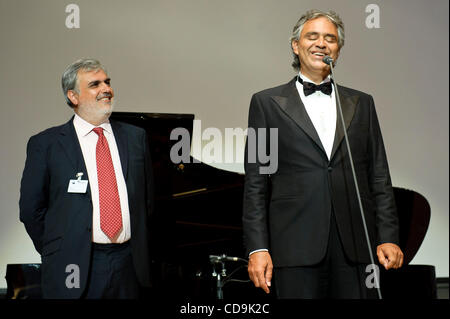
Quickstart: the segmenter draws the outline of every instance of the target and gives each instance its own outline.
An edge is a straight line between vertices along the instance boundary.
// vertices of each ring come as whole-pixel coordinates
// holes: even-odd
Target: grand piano
[[[191,157],[189,163],[174,164],[170,159],[170,150],[177,141],[170,139],[170,134],[173,129],[180,127],[187,129],[192,137],[194,114],[135,113],[129,112],[114,112],[110,118],[144,128],[148,133],[155,177],[155,211],[152,223],[152,236],[151,240],[152,260],[153,288],[144,293],[150,295],[156,295],[163,298],[247,298],[251,296],[258,298],[273,298],[273,295],[266,296],[260,289],[254,288],[247,278],[241,223],[244,175],[218,169],[203,163],[196,162]],[[381,269],[382,291],[384,298],[412,297],[419,298],[436,298],[436,282],[434,266],[426,265],[408,265],[418,250],[425,236],[430,218],[430,208],[425,198],[416,192],[399,188],[394,188],[399,215],[401,240],[400,245],[405,254],[405,266],[398,270],[386,272]],[[7,298],[39,298],[39,264],[8,264],[6,277],[8,285]]]

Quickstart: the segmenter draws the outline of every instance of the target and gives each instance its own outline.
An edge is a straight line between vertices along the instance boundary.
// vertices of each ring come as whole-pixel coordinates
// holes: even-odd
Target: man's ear
[[[77,93],[73,90],[68,90],[67,95],[67,96],[72,103],[73,105],[77,106],[79,103],[79,97]]]
[[[297,55],[299,54],[298,51],[298,40],[293,40],[291,43],[292,48],[293,52]]]

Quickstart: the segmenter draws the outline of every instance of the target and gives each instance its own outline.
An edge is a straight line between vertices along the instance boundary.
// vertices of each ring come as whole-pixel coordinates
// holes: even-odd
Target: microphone
[[[328,65],[332,65],[334,63],[333,59],[329,56],[326,56],[321,60]]]
[[[372,247],[368,233],[365,217],[358,184],[351,151],[342,110],[337,84],[334,74],[334,70],[333,66],[334,62],[330,56],[326,56],[321,60],[328,65],[330,65],[332,82],[335,92],[336,103],[339,114],[338,117],[340,118],[344,134],[346,147],[348,152],[351,169],[356,191],[358,201],[363,225],[365,233],[366,242],[368,246],[369,255],[372,265],[376,265],[375,264],[372,252]],[[375,272],[375,280],[378,296],[380,300],[382,297],[379,282],[379,273]]]

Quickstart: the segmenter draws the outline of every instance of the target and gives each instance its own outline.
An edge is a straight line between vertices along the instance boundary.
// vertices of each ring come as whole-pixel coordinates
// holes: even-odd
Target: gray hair
[[[298,41],[304,25],[307,21],[315,19],[321,17],[325,17],[329,20],[336,26],[338,33],[338,44],[339,50],[344,46],[345,38],[344,26],[343,22],[336,12],[332,11],[326,12],[314,9],[308,11],[303,15],[299,19],[293,29],[292,35],[290,38],[290,45],[292,52],[294,60],[292,63],[292,67],[297,71],[301,70],[300,69],[300,61],[297,55],[293,52],[292,45],[292,41]]]
[[[78,87],[78,70],[89,71],[93,71],[102,70],[107,73],[106,69],[104,68],[98,60],[88,58],[84,58],[76,61],[69,65],[64,72],[62,76],[61,85],[62,83],[62,89],[67,103],[70,107],[74,107],[73,103],[70,100],[67,95],[69,90],[73,90],[79,94]]]

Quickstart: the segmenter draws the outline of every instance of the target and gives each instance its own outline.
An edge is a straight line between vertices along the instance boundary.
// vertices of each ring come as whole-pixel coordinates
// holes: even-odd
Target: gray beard
[[[79,108],[84,110],[84,115],[90,119],[97,121],[101,120],[104,122],[107,120],[113,111],[115,105],[114,101],[112,101],[109,108],[107,109],[103,108],[99,108],[97,104],[102,102],[95,101],[97,102],[91,103],[87,103],[79,106]]]

